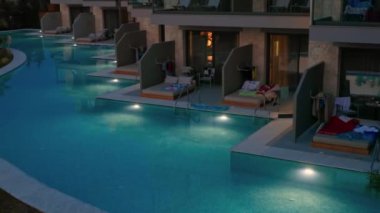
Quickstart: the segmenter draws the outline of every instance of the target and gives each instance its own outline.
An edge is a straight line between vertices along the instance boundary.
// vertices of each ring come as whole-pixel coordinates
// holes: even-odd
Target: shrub
[[[6,46],[8,42],[9,37],[5,36],[6,37],[0,37],[0,68],[6,65],[12,61],[13,57],[12,53],[8,48],[7,50]]]

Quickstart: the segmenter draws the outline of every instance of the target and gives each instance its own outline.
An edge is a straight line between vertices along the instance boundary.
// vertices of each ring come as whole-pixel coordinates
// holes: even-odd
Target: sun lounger
[[[77,38],[76,41],[79,42],[86,42],[90,43],[91,42],[95,42],[102,41],[107,39],[107,31],[109,30],[105,29],[104,30],[96,33],[92,33],[90,34],[86,37]]]
[[[242,88],[224,97],[224,104],[226,104],[241,107],[247,107],[258,108],[264,106],[265,106],[265,104],[270,102],[275,103],[277,100],[278,96],[276,92],[274,91],[278,91],[279,86],[277,85],[273,85],[271,86],[267,85],[263,85],[259,88],[256,90],[247,90],[247,88],[245,88],[245,82]]]
[[[264,105],[265,101],[265,96],[261,94],[254,95],[252,96],[241,96],[242,90],[237,90],[235,92],[224,97],[224,104],[236,106],[241,107],[247,107],[258,108]]]
[[[177,83],[168,81],[159,84],[142,90],[141,92],[141,96],[143,97],[160,99],[167,100],[174,100],[179,96],[182,94],[186,94],[187,92],[191,92],[194,90],[195,86],[193,82],[191,82],[187,81],[192,78],[190,77],[181,77],[177,78],[179,79]],[[180,81],[183,80],[185,81]],[[183,82],[186,81],[188,82]]]
[[[313,138],[312,143],[312,147],[327,149],[337,151],[368,155],[371,149],[374,145],[376,135],[368,135],[369,133],[363,133],[363,134],[352,131],[358,125],[358,121],[354,119],[344,122],[334,115],[327,124],[321,124]]]
[[[134,63],[134,64],[127,65],[125,66],[121,66],[116,68],[115,71],[112,72],[115,74],[120,74],[127,75],[138,76],[139,74],[138,67],[138,63]]]
[[[71,31],[70,27],[58,26],[56,29],[52,30],[46,30],[42,33],[47,34],[58,34],[69,33]]]

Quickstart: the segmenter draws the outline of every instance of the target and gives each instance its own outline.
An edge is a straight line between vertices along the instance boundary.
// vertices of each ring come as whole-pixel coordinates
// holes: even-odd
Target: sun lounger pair
[[[107,39],[108,38],[107,35],[108,30],[106,29],[103,30],[99,32],[89,34],[87,37],[81,37],[76,39],[77,42],[94,42],[103,41]]]
[[[278,92],[279,86],[277,85],[263,85],[260,87],[256,89],[257,88],[250,88],[250,85],[246,86],[245,82],[241,89],[238,90],[224,97],[224,101],[223,102],[228,105],[231,105],[241,107],[246,107],[259,108],[263,106],[268,102],[273,102],[277,101],[278,96],[276,92],[277,90]]]
[[[70,27],[58,26],[56,29],[52,30],[46,30],[42,33],[47,34],[58,34],[69,33],[71,31]]]
[[[132,64],[118,67],[113,71],[114,74],[118,74],[134,76],[138,76],[140,75],[138,65],[138,63],[136,63]]]
[[[325,124],[321,124],[313,138],[312,145],[313,147],[333,150],[337,151],[368,155],[371,149],[375,144],[377,135],[376,128],[369,128],[365,131],[360,131],[360,129],[366,129],[359,125],[359,121],[355,119],[350,119],[346,117],[340,117],[334,116]]]
[[[194,90],[195,86],[195,84],[192,77],[182,76],[177,77],[171,76],[166,76],[165,81],[162,83],[153,86],[142,90],[141,92],[141,96],[143,97],[160,99],[167,100],[174,100],[180,96],[185,95],[186,95]]]

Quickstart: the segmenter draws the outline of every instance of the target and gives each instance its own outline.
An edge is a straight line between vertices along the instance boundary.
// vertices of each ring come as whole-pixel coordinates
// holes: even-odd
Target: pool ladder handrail
[[[374,172],[374,167],[373,169],[376,160],[379,161],[380,159],[380,138],[378,138],[375,143],[375,145],[374,149],[371,163],[370,167],[370,171],[371,173]]]
[[[183,95],[183,94],[186,90],[187,100],[187,108],[185,109],[189,109],[190,100],[189,95],[189,86],[191,85],[185,85],[181,90],[180,94],[179,95],[176,99],[174,104],[174,108],[176,111],[178,101]]]

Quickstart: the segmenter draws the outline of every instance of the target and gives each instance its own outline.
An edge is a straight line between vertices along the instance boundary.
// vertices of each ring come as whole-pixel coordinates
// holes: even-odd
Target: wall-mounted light
[[[207,62],[210,62],[210,64],[213,60],[213,56],[209,55],[208,57],[207,55]]]
[[[279,42],[277,39],[274,43],[275,47],[275,56],[278,57],[279,55]]]

